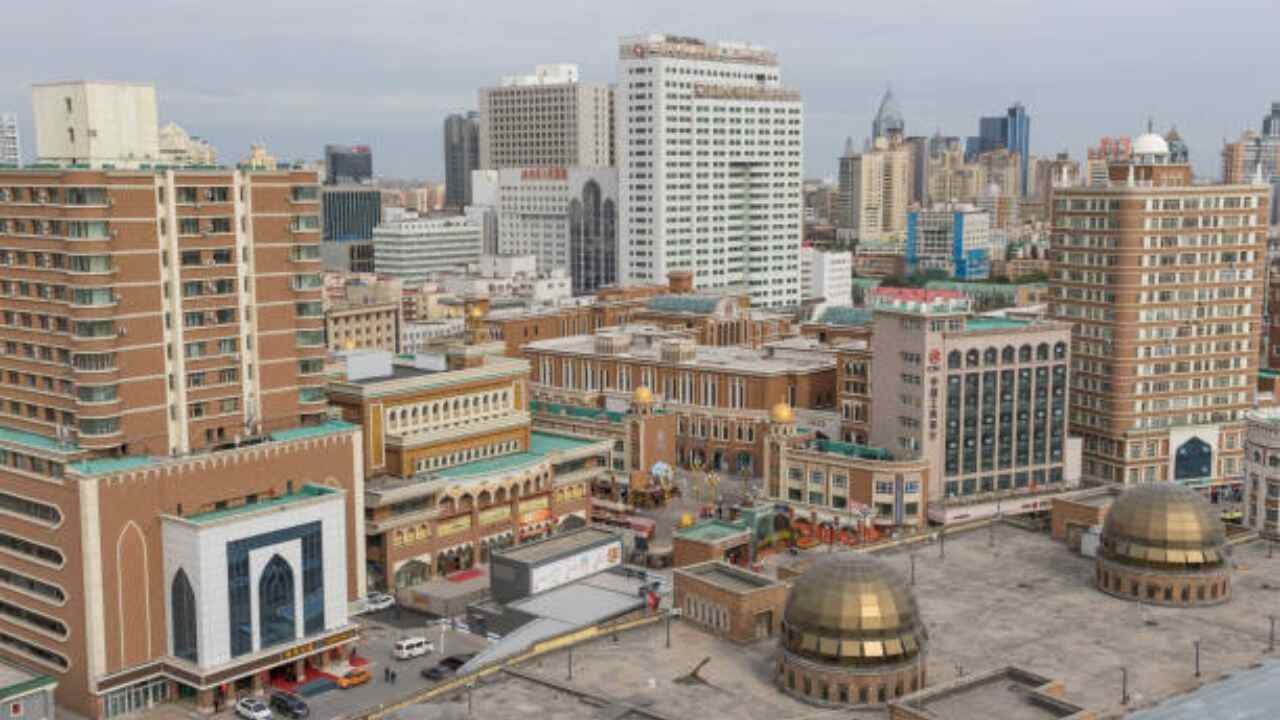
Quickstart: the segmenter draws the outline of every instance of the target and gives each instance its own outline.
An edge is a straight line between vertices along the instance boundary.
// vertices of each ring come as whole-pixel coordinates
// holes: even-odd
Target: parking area
[[[345,717],[377,706],[433,684],[421,677],[422,670],[433,666],[447,655],[478,652],[489,643],[482,637],[440,625],[434,619],[422,614],[402,609],[391,609],[359,616],[358,620],[362,626],[361,639],[356,646],[357,655],[368,660],[367,668],[372,676],[371,682],[349,689],[334,688],[304,699],[310,708],[310,717],[318,720]],[[391,655],[396,640],[408,636],[423,636],[435,645],[434,652],[408,660],[397,660]],[[389,668],[399,676],[394,683],[387,680],[383,672]],[[229,709],[211,717],[232,718],[235,714]]]

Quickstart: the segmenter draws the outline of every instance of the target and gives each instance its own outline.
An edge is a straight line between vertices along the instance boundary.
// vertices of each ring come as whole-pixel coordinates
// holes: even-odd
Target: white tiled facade
[[[821,298],[823,307],[840,306],[852,306],[852,252],[830,251],[818,250],[811,247],[804,247],[802,254],[802,271],[804,294],[804,299],[809,300]]]
[[[620,195],[620,261],[623,283],[664,283],[670,270],[691,270],[698,288],[749,285],[753,306],[797,306],[801,295],[799,258],[803,218],[802,180],[803,106],[798,93],[782,87],[776,56],[763,48],[733,43],[707,43],[699,39],[659,35],[621,38],[618,82],[615,89]]]
[[[420,282],[440,273],[465,272],[468,265],[478,262],[482,253],[483,221],[476,217],[456,216],[422,218],[413,213],[407,213],[404,217],[384,222],[373,229],[375,265],[379,274],[412,282]]]
[[[3,112],[0,116],[0,166],[6,165],[19,166],[21,161],[20,148],[20,136],[17,115]]]
[[[537,271],[545,273],[555,268],[570,269],[571,263],[570,221],[569,210],[570,202],[576,198],[581,200],[587,184],[593,181],[600,189],[600,202],[617,206],[618,176],[615,167],[570,167],[565,168],[510,168],[498,170],[493,202],[498,214],[497,251],[499,255],[534,255],[537,259]]]
[[[172,608],[172,582],[179,569],[185,570],[194,591],[197,609],[198,666],[203,672],[232,662],[229,620],[228,546],[231,542],[317,522],[321,523],[324,602],[324,631],[338,630],[348,625],[347,604],[347,542],[343,492],[334,491],[329,495],[288,504],[282,507],[235,515],[203,523],[174,517],[165,517],[162,525],[165,575],[165,608]],[[260,645],[258,586],[263,568],[278,553],[294,571],[296,640],[304,640],[302,551],[300,538],[252,549],[249,554],[253,654],[263,651]],[[171,621],[167,642],[170,654],[174,652]],[[278,650],[288,645],[277,645],[272,648]]]
[[[111,163],[120,168],[157,162],[160,157],[155,86],[146,84],[71,82],[34,85],[32,90],[35,122],[36,154],[39,161],[96,165]]]

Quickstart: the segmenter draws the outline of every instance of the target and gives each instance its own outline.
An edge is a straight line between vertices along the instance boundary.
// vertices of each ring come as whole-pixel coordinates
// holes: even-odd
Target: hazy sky
[[[975,134],[978,115],[999,113],[1014,100],[1025,102],[1032,116],[1032,151],[1042,155],[1066,149],[1076,156],[1103,134],[1137,134],[1151,115],[1161,128],[1175,123],[1189,144],[1199,172],[1217,175],[1221,139],[1257,127],[1271,100],[1280,100],[1280,4],[1275,0],[1039,0],[861,1],[647,0],[578,2],[499,0],[363,0],[201,0],[5,0],[0,16],[0,111],[19,111],[27,156],[34,153],[29,88],[32,82],[71,79],[151,81],[157,85],[161,124],[172,120],[215,143],[223,162],[234,162],[259,140],[280,158],[318,158],[326,141],[372,144],[376,174],[391,177],[442,177],[441,122],[448,112],[475,108],[477,88],[540,63],[575,62],[585,81],[613,81],[619,35],[658,32],[755,42],[779,53],[784,83],[802,92],[806,106],[806,176],[830,176],[846,136],[864,137],[885,84],[892,84],[905,116],[908,134]]]

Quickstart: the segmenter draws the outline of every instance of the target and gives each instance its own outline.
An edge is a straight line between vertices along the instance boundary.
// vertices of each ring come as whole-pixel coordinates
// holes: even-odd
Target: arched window
[[[1206,442],[1197,437],[1192,437],[1177,448],[1175,459],[1175,480],[1207,478],[1212,476],[1213,449]]]
[[[972,349],[968,351],[966,358],[966,365],[969,367],[975,367],[979,364],[980,352],[976,349]]]
[[[984,364],[990,366],[996,364],[998,359],[998,351],[993,347],[985,349],[984,356]]]
[[[171,586],[171,612],[173,651],[173,656],[197,663],[198,649],[197,620],[198,612],[195,600],[195,595],[185,570],[179,569],[173,579]]]
[[[1054,347],[1054,359],[1065,359],[1067,352],[1067,346],[1065,342],[1057,342]]]
[[[1047,343],[1041,343],[1037,346],[1036,355],[1037,360],[1049,360],[1049,347]]]
[[[1019,361],[1024,362],[1029,362],[1032,358],[1032,349],[1030,345],[1022,345],[1019,350]]]
[[[948,355],[948,368],[953,369],[960,368],[962,361],[962,354],[957,350],[953,350]]]
[[[295,583],[293,571],[286,561],[277,553],[266,565],[259,581],[260,629],[261,647],[265,648],[296,639]]]
[[[1015,359],[1015,350],[1013,346],[1005,346],[1002,351],[1002,361],[1005,363],[1012,363]]]

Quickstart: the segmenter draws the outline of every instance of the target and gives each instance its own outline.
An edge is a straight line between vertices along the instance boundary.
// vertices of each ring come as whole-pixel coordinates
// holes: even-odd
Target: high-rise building
[[[158,143],[161,164],[178,166],[199,165],[217,165],[217,151],[207,140],[191,135],[181,127],[171,122],[160,129]]]
[[[886,138],[876,138],[872,149],[840,158],[838,180],[838,205],[840,212],[839,226],[852,229],[860,245],[900,245],[905,238],[907,213],[910,200],[908,153],[902,146],[890,147]]]
[[[20,142],[20,135],[17,114],[3,113],[0,117],[0,166],[8,166],[17,167],[21,165]]]
[[[1193,185],[1190,165],[1171,162],[1167,141],[1150,132],[1132,141],[1130,161],[1110,163],[1108,184],[1055,189],[1052,214],[1050,316],[1074,324],[1071,431],[1084,438],[1084,477],[1103,482],[1173,481],[1200,487],[1238,486],[1243,472],[1244,415],[1253,405],[1261,331],[1269,188],[1252,184]]]
[[[1052,158],[1039,158],[1035,164],[1033,193],[1036,199],[1046,202],[1050,200],[1054,189],[1060,187],[1069,187],[1079,184],[1081,168],[1079,162],[1073,159],[1065,152],[1061,152]]]
[[[959,138],[935,136],[930,141],[930,150],[927,173],[927,195],[931,202],[974,202],[985,188],[984,176],[981,168],[976,162],[970,163],[965,161],[965,150]]]
[[[277,169],[280,164],[274,155],[270,154],[265,145],[260,143],[250,144],[250,150],[248,154],[240,160],[239,164],[241,168],[246,170],[273,171]]]
[[[805,301],[820,300],[822,307],[848,307],[853,304],[852,291],[852,253],[847,251],[828,251],[806,246],[802,248],[802,260],[804,295]]]
[[[923,136],[911,136],[904,139],[903,146],[908,153],[909,189],[909,202],[918,205],[928,204],[928,178],[931,138]]]
[[[983,117],[979,119],[979,136],[970,137],[966,149],[966,159],[971,162],[976,160],[983,154],[1002,148],[1016,154],[1019,160],[1017,176],[1021,195],[1026,197],[1029,179],[1030,133],[1031,119],[1021,102],[1016,102],[1006,110],[1005,116]]]
[[[322,254],[325,270],[343,272],[374,272],[373,230],[382,220],[381,192],[378,188],[366,185],[329,185],[321,188],[322,226]]]
[[[691,271],[697,288],[749,286],[752,303],[758,306],[795,306],[801,299],[799,252],[803,230],[802,185],[803,107],[799,93],[781,85],[777,57],[759,46],[656,34],[621,39],[617,94],[622,278],[623,282],[657,284],[673,270]]]
[[[614,165],[612,90],[609,86],[579,83],[577,65],[537,65],[534,74],[503,78],[498,86],[482,88],[479,94],[479,125],[480,169],[551,167],[604,167]]]
[[[373,167],[371,149],[366,145],[337,145],[331,144],[325,146],[325,185],[352,184],[360,184],[368,182],[373,179]]]
[[[1270,223],[1280,225],[1280,207],[1276,207],[1280,199],[1280,102],[1272,104],[1270,113],[1263,118],[1261,133],[1246,130],[1236,142],[1225,143],[1222,153],[1222,167],[1223,183],[1251,182],[1254,177],[1260,174],[1264,181],[1269,181],[1273,188]]]
[[[444,149],[446,176],[446,206],[459,210],[471,204],[472,194],[471,175],[473,171],[479,168],[480,156],[479,113],[472,111],[462,114],[451,114],[444,121]]]
[[[908,216],[906,247],[906,265],[908,272],[939,270],[958,280],[981,280],[990,277],[991,257],[991,215],[973,205],[945,203],[935,205],[929,208],[911,211]]]
[[[902,114],[892,93],[892,89],[886,89],[873,121],[871,139],[886,138],[890,145],[895,145],[903,140],[905,128],[905,124]]]
[[[384,221],[373,230],[375,267],[380,275],[403,280],[407,283],[420,283],[442,273],[465,272],[468,266],[479,262],[482,252],[482,225],[474,218],[461,215],[420,217],[414,212],[389,209]]]
[[[989,497],[1065,488],[1079,478],[1071,440],[1067,436],[1067,399],[1071,360],[1071,328],[1067,323],[972,316],[972,303],[961,291],[883,288],[874,295],[871,371],[870,444],[890,451],[896,459],[924,458],[930,461],[929,505],[932,520],[953,519],[945,498],[967,504],[983,496]]]
[[[3,520],[0,536],[7,557],[0,617],[0,654],[40,668],[58,679],[58,703],[88,718],[115,717],[183,696],[207,712],[235,701],[236,688],[260,689],[271,674],[309,664],[320,668],[346,654],[355,638],[347,618],[347,605],[364,594],[364,558],[346,539],[364,537],[358,428],[327,421],[319,248],[318,179],[314,172],[81,167],[83,159],[119,166],[94,143],[73,167],[0,170],[0,266],[0,325],[7,373],[0,386]],[[116,138],[142,137],[137,128],[113,128]]]
[[[36,137],[36,157],[42,163],[99,165],[105,162],[122,168],[155,163],[160,160],[155,86],[148,84],[73,82],[38,84],[32,87]]]
[[[500,255],[532,255],[537,258],[537,271],[545,273],[561,267],[570,274],[575,295],[592,293],[601,286],[616,283],[618,274],[617,193],[617,171],[607,167],[527,167],[478,172],[475,184],[492,183],[492,198],[489,202],[498,216],[493,252]],[[482,193],[477,189],[477,202]]]

